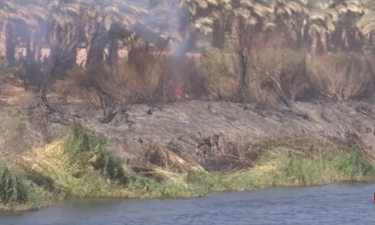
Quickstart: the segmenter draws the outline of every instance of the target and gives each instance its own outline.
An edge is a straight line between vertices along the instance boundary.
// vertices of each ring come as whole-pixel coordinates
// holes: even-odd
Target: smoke
[[[99,5],[104,5],[96,0],[65,0],[61,1],[55,0],[49,0],[45,7],[50,9],[54,12],[54,17],[58,18],[67,13],[73,14],[74,4],[84,8],[83,12],[94,9],[109,16],[112,14],[114,18],[118,18],[120,23],[123,21],[135,21],[135,23],[126,25],[122,28],[116,23],[112,26],[108,26],[108,31],[110,35],[120,34],[117,37],[129,36],[128,31],[135,33],[145,41],[155,45],[161,49],[165,44],[165,40],[170,40],[173,47],[171,54],[175,59],[182,59],[191,46],[191,41],[194,30],[190,23],[190,16],[187,9],[179,4],[174,0],[153,1],[147,0],[126,0],[122,8],[115,8],[111,1],[106,1],[106,9],[99,9]],[[39,45],[49,44],[49,37],[52,28],[49,21],[38,22],[38,35],[40,35],[37,39]],[[16,35],[22,43],[27,42],[29,33],[27,28],[23,22],[17,20],[13,20],[16,26]],[[16,3],[21,7],[26,7],[29,5],[26,2],[20,1]],[[29,16],[37,18],[32,12]],[[124,19],[121,22],[121,16]],[[85,34],[81,33],[80,37]]]
[[[179,80],[185,60],[186,54],[192,46],[195,36],[195,30],[191,23],[188,9],[184,6],[173,4],[177,1],[164,0],[154,4],[148,9],[149,11],[144,18],[140,18],[138,19],[144,23],[138,22],[133,26],[132,30],[144,39],[144,40],[157,46],[159,50],[164,50],[164,48],[167,40],[171,42],[172,49],[170,53],[171,58],[170,67],[169,67],[173,80]]]

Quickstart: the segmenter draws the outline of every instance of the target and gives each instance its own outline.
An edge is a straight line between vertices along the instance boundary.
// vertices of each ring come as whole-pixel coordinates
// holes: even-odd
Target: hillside
[[[301,139],[312,140],[305,145],[313,145],[314,140],[324,140],[332,142],[338,142],[349,146],[361,148],[375,152],[374,126],[375,116],[374,99],[363,101],[352,101],[344,103],[338,103],[325,101],[303,102],[294,103],[293,111],[280,104],[264,109],[258,108],[250,103],[245,110],[242,104],[219,101],[211,102],[196,100],[188,100],[160,105],[150,114],[150,106],[146,104],[137,104],[132,106],[124,114],[118,114],[110,123],[101,123],[102,110],[85,104],[81,101],[71,101],[59,106],[64,115],[64,121],[76,121],[82,124],[86,128],[106,137],[111,148],[109,148],[124,159],[133,160],[140,156],[144,150],[152,143],[162,143],[169,146],[180,154],[203,163],[232,150],[227,148],[228,143],[236,143],[240,145],[246,143],[255,143],[267,139],[286,143],[290,140]],[[21,97],[25,102],[25,95],[15,94],[19,88],[13,87],[12,91],[8,85],[8,93],[13,93],[11,98],[5,100],[13,104],[22,102]],[[0,127],[6,127],[9,122],[9,116],[4,117],[4,113],[10,109],[1,108],[3,118]],[[59,127],[64,130],[61,124],[51,122],[48,130],[57,131]],[[60,98],[56,95],[50,98],[52,102],[58,103]],[[42,134],[33,136],[43,138]],[[29,91],[29,100],[32,95]]]

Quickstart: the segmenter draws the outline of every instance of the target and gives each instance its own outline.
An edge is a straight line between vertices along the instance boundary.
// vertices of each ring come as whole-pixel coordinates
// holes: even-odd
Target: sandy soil
[[[316,101],[295,103],[292,111],[281,104],[269,109],[259,109],[254,105],[249,105],[245,110],[241,104],[226,102],[208,102],[196,100],[159,105],[151,115],[147,113],[150,109],[150,105],[134,105],[125,112],[119,112],[111,122],[107,123],[99,122],[103,115],[103,111],[87,104],[80,103],[73,98],[64,103],[58,95],[50,94],[50,100],[53,105],[58,106],[64,113],[64,120],[79,122],[89,129],[107,137],[111,149],[121,156],[127,159],[133,159],[139,156],[141,151],[151,143],[156,142],[181,146],[183,153],[198,160],[210,154],[219,154],[223,149],[222,143],[225,139],[237,142],[252,141],[264,137],[313,137],[339,141],[350,146],[358,140],[360,144],[375,153],[375,99],[342,103]],[[33,95],[33,90],[25,91],[22,87],[15,85],[2,85],[0,89],[1,99],[11,104],[20,105],[30,102]],[[51,125],[55,131],[60,124],[56,123]],[[0,123],[0,127],[6,126]]]

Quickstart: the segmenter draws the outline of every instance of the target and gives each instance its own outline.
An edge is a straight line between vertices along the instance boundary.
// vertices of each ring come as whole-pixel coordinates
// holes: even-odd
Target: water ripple
[[[375,214],[375,206],[373,202],[373,196],[375,192],[375,184],[350,185],[337,184],[335,185],[300,188],[283,188],[249,192],[214,194],[209,198],[174,200],[74,200],[63,202],[49,208],[34,212],[0,215],[0,225],[6,225],[138,225],[243,225],[303,224],[348,225],[374,224]]]

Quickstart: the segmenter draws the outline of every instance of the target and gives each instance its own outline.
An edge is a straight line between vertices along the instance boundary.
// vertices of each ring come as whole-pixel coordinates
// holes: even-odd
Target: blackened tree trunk
[[[112,63],[116,63],[118,60],[118,51],[119,47],[117,39],[114,39],[114,38],[110,40],[108,53],[110,62]]]
[[[33,61],[35,60],[36,52],[36,40],[37,28],[33,27],[29,27],[28,39],[26,45],[26,57],[29,62]]]
[[[105,32],[102,24],[98,21],[99,15],[98,13],[97,15],[95,15],[93,20],[90,22],[88,32],[89,43],[88,47],[87,52],[86,66],[90,66],[92,64],[96,65],[101,64],[104,58],[104,52],[106,44],[106,38],[104,38],[104,32]]]
[[[60,53],[61,55],[60,49],[61,51],[61,41],[62,43],[61,35],[62,37],[61,30],[62,30],[61,26],[54,21],[52,21],[51,24],[50,39],[51,47],[50,54],[50,58],[48,67],[54,66],[59,60],[61,58]]]
[[[7,24],[6,39],[6,57],[7,61],[10,66],[14,66],[16,62],[15,56],[16,52],[17,41],[16,40],[15,27],[13,23],[9,23]]]
[[[213,24],[213,30],[212,43],[212,47],[214,47],[220,49],[224,49],[225,45],[225,27],[226,29],[225,22],[225,17],[222,15],[218,16],[220,17],[214,19]]]
[[[7,29],[7,22],[5,19],[4,21],[0,21],[0,56],[5,56],[6,49],[6,45],[7,37],[6,39]]]
[[[72,24],[67,24],[65,28],[66,33],[65,38],[67,39],[62,41],[68,46],[61,46],[64,47],[64,51],[62,52],[62,56],[61,58],[62,62],[61,69],[64,71],[68,70],[73,68],[76,63],[77,59],[78,41],[79,34],[78,33],[77,27],[76,27]]]

